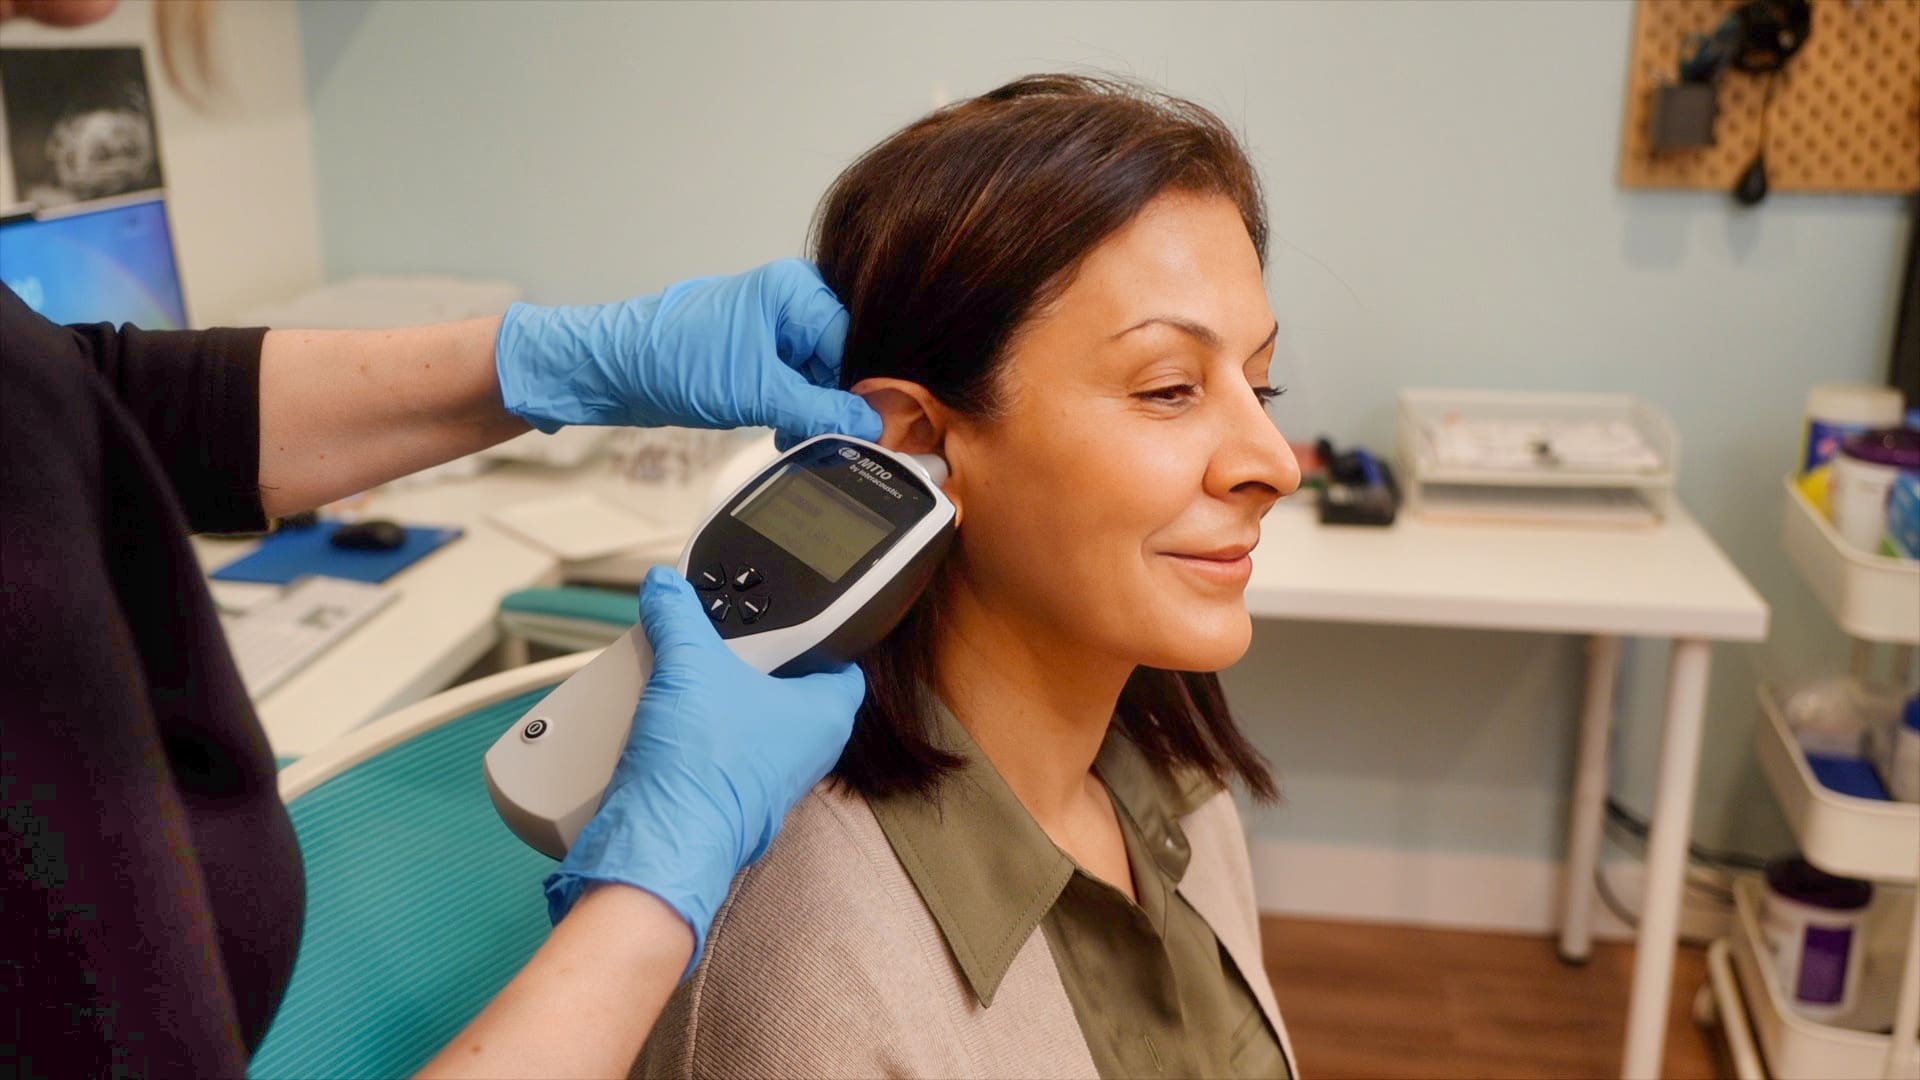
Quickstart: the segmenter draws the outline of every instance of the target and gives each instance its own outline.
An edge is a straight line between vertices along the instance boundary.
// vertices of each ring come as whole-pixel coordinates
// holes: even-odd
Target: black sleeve
[[[265,528],[259,489],[259,364],[265,328],[192,331],[151,331],[101,324],[58,327],[30,309],[11,290],[0,286],[0,339],[8,347],[46,356],[69,355],[94,367],[154,451],[195,532],[243,532]]]
[[[130,330],[57,328],[0,287],[0,865],[0,1076],[241,1077],[288,984],[301,932],[303,879],[296,838],[276,788],[275,763],[231,656],[186,531],[185,500],[205,527],[258,523],[256,368],[259,334],[149,335]]]

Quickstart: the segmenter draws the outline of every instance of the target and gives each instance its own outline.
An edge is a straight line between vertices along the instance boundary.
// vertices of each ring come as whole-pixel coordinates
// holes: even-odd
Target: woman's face
[[[944,441],[964,511],[959,556],[964,583],[984,603],[1034,631],[1133,663],[1177,670],[1218,670],[1240,658],[1252,633],[1243,597],[1262,515],[1299,484],[1298,464],[1255,391],[1267,388],[1276,327],[1255,250],[1235,204],[1224,197],[1165,193],[1088,256],[1059,298],[1020,329],[1000,374],[1000,410],[992,418],[954,420]]]

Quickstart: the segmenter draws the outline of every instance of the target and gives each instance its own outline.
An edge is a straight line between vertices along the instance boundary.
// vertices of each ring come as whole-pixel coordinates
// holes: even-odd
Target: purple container
[[[1890,428],[1869,431],[1850,436],[1842,442],[1841,453],[1863,461],[1892,467],[1901,471],[1920,472],[1920,430],[1908,428]]]
[[[1813,1018],[1830,1018],[1851,1009],[1857,996],[1859,969],[1863,951],[1862,919],[1874,893],[1871,883],[1828,874],[1795,857],[1770,863],[1766,870],[1766,901],[1762,924],[1779,973],[1799,1012]]]
[[[1890,428],[1864,432],[1845,438],[1832,464],[1829,499],[1831,518],[1837,532],[1853,547],[1877,554],[1888,531],[1889,496],[1897,479],[1905,474],[1920,475],[1920,429]]]

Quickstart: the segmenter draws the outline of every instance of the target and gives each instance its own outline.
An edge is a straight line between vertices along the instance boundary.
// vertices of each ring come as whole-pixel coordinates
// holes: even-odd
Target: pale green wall
[[[1813,381],[1882,377],[1905,211],[1893,198],[1781,197],[1745,213],[1720,194],[1623,192],[1613,183],[1632,13],[1626,3],[850,4],[303,3],[323,239],[330,273],[433,270],[513,278],[544,302],[606,299],[801,251],[813,202],[848,159],[932,105],[1038,69],[1099,68],[1148,79],[1214,106],[1245,132],[1268,187],[1274,230],[1270,286],[1283,329],[1276,379],[1291,386],[1283,426],[1389,444],[1395,388],[1412,384],[1621,390],[1668,408],[1684,437],[1682,496],[1775,607],[1777,632],[1768,648],[1718,648],[1698,831],[1706,841],[1770,849],[1783,835],[1751,763],[1752,683],[1758,671],[1833,659],[1841,647],[1779,553],[1777,476],[1789,466],[1805,389]],[[1558,850],[1578,688],[1578,643],[1534,636],[1268,624],[1228,684],[1246,724],[1282,769],[1290,802],[1253,823],[1266,836],[1542,856]],[[1647,807],[1664,656],[1651,646],[1632,652],[1619,784],[1631,803]]]

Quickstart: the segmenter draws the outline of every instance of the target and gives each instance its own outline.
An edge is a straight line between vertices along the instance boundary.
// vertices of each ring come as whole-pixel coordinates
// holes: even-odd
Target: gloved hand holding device
[[[723,428],[764,425],[776,429],[782,449],[813,435],[836,432],[877,440],[883,427],[877,414],[858,397],[830,387],[837,381],[849,316],[810,262],[789,258],[737,275],[684,280],[658,295],[601,305],[555,307],[515,304],[506,312],[496,342],[495,365],[506,409],[545,433],[569,424]]]
[[[829,772],[851,732],[852,718],[866,692],[863,676],[855,666],[801,677],[779,678],[756,671],[724,645],[687,581],[668,567],[656,567],[648,573],[641,595],[640,618],[655,661],[625,747],[599,811],[546,882],[550,916],[557,924],[587,887],[599,881],[635,885],[661,898],[693,926],[695,946],[687,971],[697,964],[707,932],[736,872],[764,852],[790,808]]]

